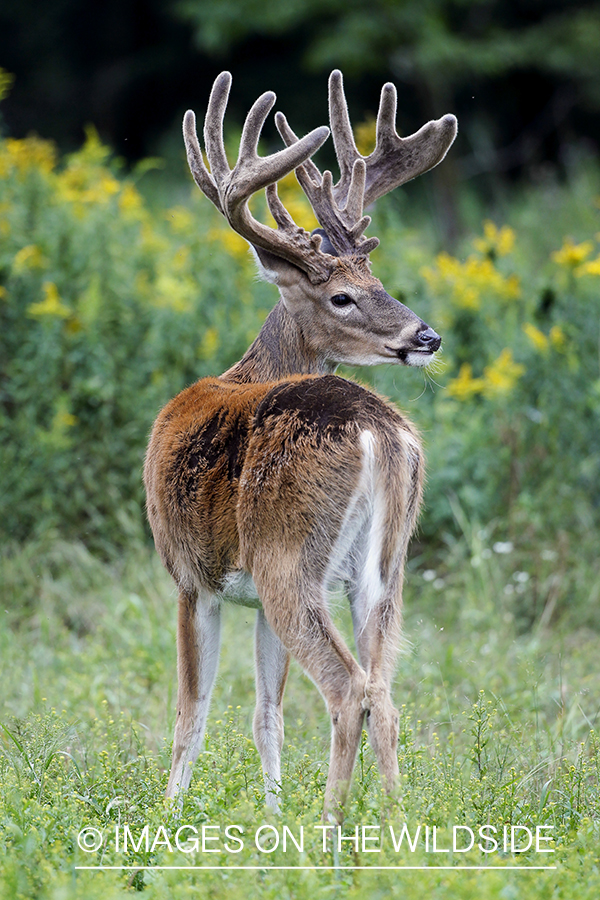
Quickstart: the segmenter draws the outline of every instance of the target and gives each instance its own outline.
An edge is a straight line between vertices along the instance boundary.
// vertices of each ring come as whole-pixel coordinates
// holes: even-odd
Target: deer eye
[[[354,302],[350,296],[346,294],[343,293],[335,295],[330,299],[332,304],[337,307],[344,307],[349,305]]]

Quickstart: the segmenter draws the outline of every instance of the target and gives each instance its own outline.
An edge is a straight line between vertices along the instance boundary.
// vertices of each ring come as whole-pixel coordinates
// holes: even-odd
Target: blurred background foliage
[[[195,378],[220,372],[243,354],[275,300],[274,289],[257,281],[245,243],[232,234],[186,176],[180,136],[181,113],[189,105],[202,114],[214,75],[228,67],[235,77],[227,123],[232,154],[243,115],[260,91],[274,88],[296,131],[326,122],[326,74],[336,65],[344,71],[352,117],[363,149],[368,152],[381,83],[389,78],[399,86],[399,131],[409,133],[433,116],[454,111],[461,122],[459,140],[441,167],[379,203],[370,232],[382,238],[372,264],[388,289],[443,334],[444,352],[436,372],[427,374],[393,367],[345,372],[375,386],[405,409],[425,435],[429,473],[426,507],[414,552],[427,570],[442,573],[457,561],[457,539],[466,536],[471,561],[482,558],[476,546],[512,548],[516,573],[532,572],[520,614],[525,626],[568,605],[574,583],[584,584],[589,623],[599,600],[596,568],[600,499],[600,175],[596,160],[600,126],[600,5],[574,0],[374,0],[367,6],[354,0],[291,0],[269,5],[249,0],[160,0],[88,3],[85,12],[72,0],[35,5],[26,0],[0,8],[0,463],[0,537],[9,548],[50,535],[80,542],[106,558],[149,538],[144,522],[141,468],[147,435],[160,405]],[[310,228],[310,212],[293,178],[281,192],[299,222]],[[264,147],[275,145],[274,128],[268,125]]]
[[[400,127],[406,132],[447,111],[458,115],[461,125],[460,144],[454,158],[455,177],[518,175],[543,162],[564,168],[573,152],[597,142],[600,128],[600,8],[597,0],[376,0],[281,0],[273,4],[242,0],[89,0],[83,13],[79,0],[48,0],[41,6],[33,0],[0,4],[0,64],[17,78],[3,113],[12,136],[25,137],[32,129],[72,150],[81,145],[83,125],[93,121],[103,140],[131,161],[163,150],[168,134],[178,133],[183,109],[203,103],[215,75],[222,68],[230,68],[237,83],[230,114],[238,119],[261,91],[276,87],[283,109],[292,111],[297,130],[306,130],[326,115],[325,76],[335,66],[343,68],[355,121],[374,111],[382,81],[392,80],[400,87]]]

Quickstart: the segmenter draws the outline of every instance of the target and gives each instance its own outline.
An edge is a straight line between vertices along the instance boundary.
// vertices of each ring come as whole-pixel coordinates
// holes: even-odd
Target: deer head
[[[380,240],[363,235],[371,220],[362,210],[388,192],[441,162],[457,134],[456,118],[450,114],[430,122],[410,137],[400,138],[395,129],[397,94],[392,83],[383,86],[377,120],[376,148],[364,158],[355,145],[340,72],[335,70],[329,78],[330,126],[341,176],[335,185],[330,171],[320,172],[311,157],[330,135],[327,126],[317,128],[299,140],[281,112],[276,114],[276,126],[287,147],[267,157],[259,157],[257,149],[262,126],[275,101],[275,93],[266,91],[253,105],[243,127],[238,159],[232,170],[228,163],[223,142],[223,121],[232,79],[226,71],[215,80],[205,119],[204,136],[210,171],[205,165],[196,132],[194,112],[188,110],[184,119],[184,136],[190,169],[198,186],[226,218],[233,229],[251,244],[263,277],[279,286],[288,337],[303,349],[294,358],[306,356],[306,364],[296,361],[296,371],[331,371],[339,363],[367,365],[389,362],[415,366],[427,366],[441,345],[441,338],[421,318],[387,293],[378,279],[371,274],[369,256]],[[310,234],[294,222],[278,196],[276,183],[293,169],[321,227]],[[256,220],[249,211],[248,199],[266,187],[267,204],[278,227],[272,229]]]

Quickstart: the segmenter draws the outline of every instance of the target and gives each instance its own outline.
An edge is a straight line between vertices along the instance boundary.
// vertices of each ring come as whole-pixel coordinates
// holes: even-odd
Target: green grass
[[[203,751],[179,820],[164,802],[175,701],[175,592],[154,555],[141,546],[118,564],[99,563],[81,546],[49,540],[4,554],[0,568],[5,626],[0,633],[3,687],[0,738],[0,896],[8,898],[119,898],[141,888],[147,897],[356,897],[401,896],[410,897],[561,897],[596,898],[600,886],[598,842],[600,745],[593,731],[600,708],[597,632],[565,618],[540,625],[523,633],[517,610],[533,586],[513,553],[497,553],[487,532],[474,531],[453,544],[435,573],[417,558],[411,563],[406,591],[406,640],[393,693],[401,712],[400,762],[403,786],[401,803],[390,808],[382,797],[373,756],[365,740],[358,758],[343,834],[352,837],[356,827],[370,826],[365,852],[344,841],[337,860],[345,866],[430,866],[429,870],[318,870],[226,871],[226,866],[333,865],[332,853],[323,853],[319,829],[329,744],[329,721],[317,690],[294,664],[286,693],[286,736],[283,771],[284,812],[279,820],[263,810],[260,763],[251,738],[253,702],[252,611],[226,607],[221,664]],[[427,853],[424,828],[438,826],[437,849],[450,847],[452,825],[481,826],[551,826],[554,853]],[[298,837],[304,827],[304,852],[300,854],[288,837],[287,851],[260,852],[253,842],[257,829],[265,824]],[[206,852],[168,852],[181,824],[205,830]],[[440,865],[550,865],[558,867],[548,871],[446,871]],[[128,826],[137,843],[148,824],[149,846],[118,853],[114,844],[115,828]],[[421,824],[421,838],[414,852],[393,849],[389,828],[399,832],[404,821],[413,835]],[[85,854],[76,843],[83,827],[100,829],[106,841],[102,851]],[[582,562],[572,598],[583,605],[594,585],[593,570]],[[141,870],[139,866],[212,864],[217,870]],[[126,871],[80,871],[76,865],[127,865]],[[335,598],[336,613],[347,634],[349,625],[343,602]]]

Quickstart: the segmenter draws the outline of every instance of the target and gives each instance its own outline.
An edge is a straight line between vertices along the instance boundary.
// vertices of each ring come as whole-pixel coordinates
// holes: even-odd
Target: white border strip
[[[102,871],[116,870],[121,871],[148,871],[159,870],[200,871],[204,870],[211,871],[254,870],[258,871],[305,870],[319,871],[323,870],[352,870],[375,871],[390,870],[399,871],[403,870],[436,871],[450,871],[467,870],[471,871],[518,870],[542,871],[556,870],[558,866],[508,865],[470,866],[466,865],[448,866],[380,866],[371,865],[367,866],[340,865],[320,866],[236,866],[232,865],[222,866],[191,866],[145,866],[132,864],[127,866],[75,866],[75,870]]]

